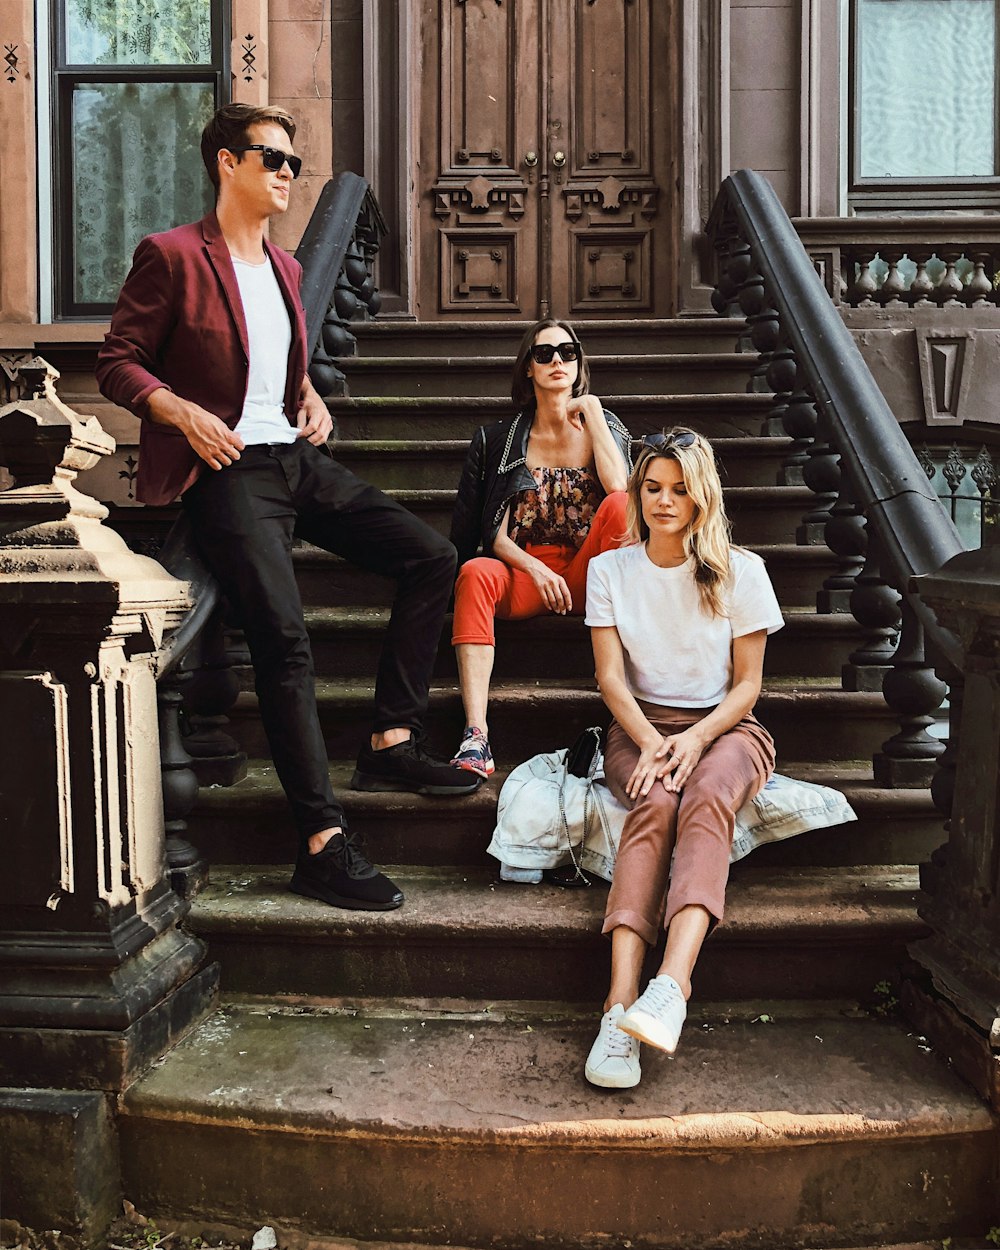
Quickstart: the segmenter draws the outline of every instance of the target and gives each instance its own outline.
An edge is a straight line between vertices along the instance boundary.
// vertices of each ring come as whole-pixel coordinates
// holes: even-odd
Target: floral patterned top
[[[557,466],[535,468],[530,471],[537,485],[536,489],[521,492],[513,511],[509,533],[511,540],[522,549],[530,545],[558,545],[580,549],[588,533],[594,514],[606,494],[595,475],[587,468]]]

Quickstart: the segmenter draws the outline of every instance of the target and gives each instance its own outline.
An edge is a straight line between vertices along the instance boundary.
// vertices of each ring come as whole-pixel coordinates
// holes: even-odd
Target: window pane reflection
[[[859,169],[861,178],[989,176],[995,174],[995,62],[996,0],[857,0],[857,78]]]
[[[212,62],[210,0],[97,0],[66,0],[66,63],[74,65],[90,64],[101,65],[208,65]]]
[[[126,274],[134,247],[144,235],[201,217],[212,204],[211,190],[200,156],[200,132],[215,108],[212,83],[110,83],[76,85],[72,102],[72,170],[73,178],[74,300],[79,303],[114,303]]]

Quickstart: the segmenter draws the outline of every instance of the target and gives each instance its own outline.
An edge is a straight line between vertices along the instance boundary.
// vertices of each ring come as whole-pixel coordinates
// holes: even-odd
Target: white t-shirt
[[[730,574],[722,593],[727,616],[710,616],[703,607],[693,573],[693,560],[674,568],[659,568],[649,559],[644,543],[603,552],[590,562],[588,573],[586,625],[598,627],[615,626],[623,645],[627,683],[633,696],[646,702],[673,707],[711,707],[722,701],[732,685],[732,639],[764,629],[770,634],[783,627],[783,619],[762,559],[751,553],[731,548]]]
[[[290,424],[284,410],[284,398],[291,341],[291,322],[270,259],[257,265],[232,257],[242,301],[249,342],[249,371],[247,392],[241,416],[235,430],[247,445],[295,442],[298,436],[296,428]]]

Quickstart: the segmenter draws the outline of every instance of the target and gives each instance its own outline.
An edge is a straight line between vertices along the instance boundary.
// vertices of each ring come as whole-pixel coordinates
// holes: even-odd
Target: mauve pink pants
[[[659,781],[633,804],[624,789],[639,757],[639,748],[615,720],[608,730],[604,762],[607,784],[619,800],[631,809],[624,825],[602,932],[607,933],[624,924],[653,946],[661,926],[666,927],[681,908],[696,904],[705,907],[716,922],[722,920],[736,812],[765,785],[774,768],[774,744],[769,734],[750,713],[743,720],[713,742],[704,753],[680,794],[667,792]],[[639,702],[645,717],[664,735],[676,733],[700,720],[711,709],[680,709]]]

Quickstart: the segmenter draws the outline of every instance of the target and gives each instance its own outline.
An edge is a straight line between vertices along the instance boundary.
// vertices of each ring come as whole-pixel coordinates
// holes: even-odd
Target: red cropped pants
[[[667,792],[658,780],[647,795],[632,802],[624,789],[640,755],[639,748],[615,720],[608,730],[604,762],[606,782],[617,798],[631,809],[624,823],[602,932],[609,933],[621,924],[633,930],[649,945],[655,944],[661,926],[665,928],[682,907],[701,904],[717,922],[722,920],[736,812],[763,788],[773,771],[775,759],[773,739],[751,713],[709,745],[680,793]],[[638,702],[645,716],[663,736],[682,731],[702,718],[707,709],[679,709]]]
[[[495,645],[494,619],[515,620],[528,619],[549,612],[528,573],[511,568],[501,560],[488,557],[478,557],[464,563],[459,571],[456,585],[452,644]],[[626,493],[622,491],[606,495],[595,513],[587,537],[580,548],[530,545],[525,550],[565,579],[570,591],[573,615],[585,614],[587,570],[590,560],[596,555],[619,546],[625,532]]]

